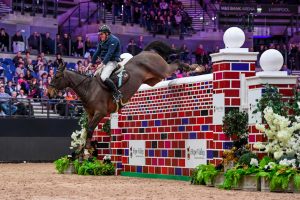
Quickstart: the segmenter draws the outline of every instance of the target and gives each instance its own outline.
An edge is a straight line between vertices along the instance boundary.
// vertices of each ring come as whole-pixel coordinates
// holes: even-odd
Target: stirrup
[[[123,97],[123,96],[120,91],[117,92],[113,94],[114,101],[115,103],[119,103],[120,101]]]

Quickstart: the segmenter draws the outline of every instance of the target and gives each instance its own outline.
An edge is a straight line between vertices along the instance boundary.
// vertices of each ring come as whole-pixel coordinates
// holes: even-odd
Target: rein
[[[89,76],[86,76],[84,79],[77,84],[75,85],[73,89],[76,90],[78,86],[80,86],[85,80],[89,78]],[[73,84],[73,81],[69,78],[68,78],[71,83]]]

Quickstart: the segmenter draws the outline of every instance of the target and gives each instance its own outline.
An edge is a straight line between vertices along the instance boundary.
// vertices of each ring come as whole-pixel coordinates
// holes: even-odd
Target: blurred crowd
[[[296,71],[300,70],[300,43],[280,44],[274,44],[272,43],[268,45],[261,45],[254,49],[254,51],[259,52],[258,59],[258,61],[260,57],[263,52],[269,49],[275,49],[279,51],[283,56],[285,60],[283,68],[291,73],[291,72],[296,70]]]
[[[122,18],[123,16],[123,22],[126,23],[139,24],[150,32],[154,34],[164,34],[168,37],[170,35],[187,33],[188,31],[192,30],[192,20],[186,11],[181,1],[175,0],[150,0],[152,1],[144,0],[120,0],[118,1],[106,2],[106,8],[114,12],[115,16]]]

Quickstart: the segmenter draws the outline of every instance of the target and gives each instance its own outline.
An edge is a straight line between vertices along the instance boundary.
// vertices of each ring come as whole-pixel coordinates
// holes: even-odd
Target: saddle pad
[[[125,70],[122,71],[118,74],[112,74],[110,77],[110,78],[115,84],[118,88],[119,89],[128,81],[130,77],[129,73]],[[103,88],[108,89],[102,81],[99,74],[97,74],[96,77],[97,80]],[[120,80],[119,75],[120,74],[122,73],[121,85],[120,83],[119,85]]]

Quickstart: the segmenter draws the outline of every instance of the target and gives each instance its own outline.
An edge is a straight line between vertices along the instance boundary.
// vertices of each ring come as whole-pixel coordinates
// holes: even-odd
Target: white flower
[[[262,132],[265,132],[265,126],[261,124],[256,124],[256,129]]]
[[[296,167],[296,160],[294,159],[290,160],[284,159],[280,161],[279,164],[285,166],[289,166]]]
[[[111,156],[109,155],[105,155],[103,159],[104,160],[111,160]]]
[[[267,165],[263,168],[268,169],[273,169],[276,165],[277,164],[273,162],[269,162],[268,165]]]
[[[278,160],[282,157],[283,153],[283,151],[278,151],[274,152],[274,157],[277,161]]]
[[[258,166],[258,160],[254,158],[251,158],[250,165],[254,166]]]
[[[288,142],[289,138],[290,140],[290,135],[288,131],[286,130],[280,130],[279,132],[278,130],[277,136],[280,141],[284,142]]]
[[[256,149],[261,150],[265,148],[265,145],[260,142],[255,142],[257,143],[254,143],[253,147]]]
[[[299,123],[300,121],[300,116],[295,116],[296,121]],[[298,107],[300,108],[299,105]]]
[[[297,102],[298,107],[300,108],[300,102]]]

